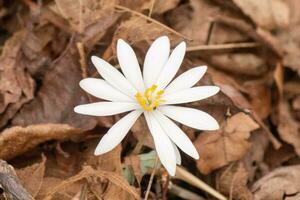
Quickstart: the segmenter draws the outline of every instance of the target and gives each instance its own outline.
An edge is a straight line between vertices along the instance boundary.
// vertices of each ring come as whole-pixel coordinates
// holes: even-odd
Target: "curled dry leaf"
[[[40,190],[41,187],[43,182],[45,172],[45,168],[46,158],[44,155],[41,162],[33,164],[33,165],[24,168],[18,169],[16,171],[17,175],[20,179],[21,182],[24,186],[27,191],[34,197],[36,197],[36,196]]]
[[[113,1],[91,0],[83,0],[85,1],[79,0],[55,0],[56,4],[61,14],[67,19],[74,29],[76,31],[82,34],[86,27],[94,23],[101,18],[110,13],[107,12],[113,12],[113,7],[116,2],[117,1]]]
[[[300,124],[293,118],[288,101],[283,100],[279,103],[278,108],[278,132],[282,140],[293,146],[298,156],[300,156],[300,129]]]
[[[222,70],[224,70],[233,73],[244,75],[254,76],[258,76],[261,75],[267,71],[267,66],[264,60],[258,56],[255,55],[250,53],[228,53],[226,54],[218,54],[207,57],[208,62]]]
[[[15,114],[22,105],[32,99],[34,94],[34,90],[35,84],[33,80],[30,75],[26,72],[24,64],[24,60],[22,60],[21,46],[26,35],[26,31],[19,31],[14,33],[12,37],[5,42],[0,59],[0,116],[0,127],[3,127]]]
[[[57,140],[62,141],[73,137],[81,133],[80,129],[72,127],[66,124],[41,124],[37,125],[32,125],[27,127],[23,127],[17,126],[4,130],[0,135],[0,159],[10,159],[22,154],[32,149],[37,146],[37,145],[46,141],[53,140]]]
[[[222,193],[226,194],[232,198],[234,199],[247,200],[253,200],[253,196],[247,186],[248,178],[248,173],[242,162],[237,162],[239,163],[234,163],[231,165],[222,170],[218,176],[217,183],[219,189]]]
[[[233,161],[241,159],[247,152],[252,144],[248,140],[251,132],[259,128],[259,125],[249,116],[244,113],[240,112],[227,119],[221,126],[221,130],[210,132],[205,132],[200,135],[194,143],[200,155],[200,158],[197,162],[197,166],[203,174],[207,174],[214,170],[226,165]]]
[[[168,13],[167,16],[168,21],[172,22],[171,24],[174,29],[194,40],[190,43],[196,45],[202,44],[201,45],[207,44],[209,42],[213,44],[218,44],[223,43],[243,41],[247,40],[249,38],[247,36],[242,34],[235,30],[227,27],[220,24],[214,23],[212,19],[216,16],[222,16],[227,14],[223,9],[208,1],[204,1],[192,0],[187,4],[182,4],[178,7]]]
[[[81,172],[74,176],[61,182],[61,183],[54,187],[46,194],[44,199],[47,200],[51,200],[54,194],[59,191],[63,189],[69,185],[80,180],[90,177],[98,178],[103,179],[107,179],[118,187],[122,188],[122,190],[126,191],[135,199],[140,199],[140,197],[137,193],[135,189],[129,185],[127,181],[121,176],[113,172],[104,171],[100,170],[96,170],[89,166],[85,166]]]
[[[46,74],[41,87],[37,94],[37,97],[32,101],[24,106],[14,118],[11,124],[16,125],[27,126],[32,124],[51,123],[60,123],[69,124],[76,128],[80,128],[83,130],[89,130],[95,127],[96,123],[97,123],[95,118],[79,115],[74,112],[73,109],[76,105],[86,103],[88,102],[88,98],[80,88],[78,83],[81,79],[81,69],[74,55],[67,51],[67,54],[60,58],[57,62],[53,63],[53,68],[49,69]]]
[[[286,26],[289,25],[289,8],[286,3],[285,1],[281,0],[263,1],[259,0],[233,0],[234,3],[260,27],[270,30],[278,28],[281,28]]]
[[[254,194],[254,199],[257,200],[275,199],[279,199],[298,200],[300,197],[300,168],[299,164],[294,166],[282,167],[275,170],[271,172],[267,175],[258,180],[252,187],[252,191]]]

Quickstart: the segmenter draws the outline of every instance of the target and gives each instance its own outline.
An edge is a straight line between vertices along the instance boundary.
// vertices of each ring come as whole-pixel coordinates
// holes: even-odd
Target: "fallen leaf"
[[[28,126],[32,124],[51,123],[60,123],[69,124],[76,128],[80,128],[83,130],[89,130],[95,127],[97,122],[95,118],[76,114],[73,110],[76,105],[88,103],[88,98],[82,89],[80,89],[78,83],[82,79],[80,67],[74,55],[68,53],[56,62],[52,64],[54,68],[50,68],[45,77],[43,83],[34,100],[24,106],[14,118],[12,124],[16,126]]]
[[[289,8],[285,2],[286,1],[278,0],[269,1],[251,0],[233,0],[234,3],[247,15],[259,26],[268,30],[285,27],[289,25],[290,21],[289,20]]]
[[[225,54],[218,54],[212,55],[206,58],[208,62],[220,69],[229,72],[242,75],[254,76],[258,76],[261,75],[267,71],[267,66],[264,60],[260,57],[250,53],[229,53]]]
[[[7,40],[4,46],[0,59],[0,100],[0,128],[4,126],[15,114],[19,110],[22,105],[32,99],[34,95],[35,84],[33,80],[30,75],[26,72],[23,60],[22,59],[21,47],[27,31],[22,31],[15,32],[11,38]]]
[[[202,173],[207,174],[214,170],[226,165],[233,161],[241,159],[247,152],[252,144],[248,140],[250,136],[251,132],[259,128],[259,126],[252,118],[245,114],[240,112],[227,119],[221,126],[221,129],[217,131],[205,132],[201,134],[194,143],[200,155],[200,158],[197,162],[197,166]]]
[[[278,168],[271,172],[267,175],[256,181],[252,187],[252,191],[254,194],[254,200],[279,199],[298,200],[300,197],[300,168],[299,164],[294,166],[291,166]]]
[[[293,117],[290,110],[290,107],[287,101],[284,100],[279,103],[278,108],[278,132],[282,140],[293,146],[298,156],[300,156],[300,133],[299,135],[300,128],[300,124]]]
[[[238,162],[231,165],[222,170],[219,174],[217,180],[218,189],[223,193],[227,195],[232,199],[249,200],[253,200],[253,196],[247,186],[248,180],[248,173],[242,162]]]
[[[63,16],[67,19],[76,31],[82,34],[86,27],[94,23],[98,20],[104,16],[110,14],[107,12],[113,12],[113,7],[115,3],[115,1],[107,1],[87,0],[83,1],[79,0],[73,1],[75,0],[55,0],[56,4],[58,8],[62,15]]]
[[[56,140],[63,141],[71,138],[81,133],[81,130],[70,126],[65,124],[41,124],[37,125],[31,125],[27,127],[23,127],[17,126],[10,128],[4,130],[0,135],[0,159],[10,159],[22,154],[32,149],[38,145],[44,142],[51,140]]]
[[[20,169],[16,170],[17,175],[20,179],[21,182],[24,186],[27,191],[34,197],[37,195],[42,185],[44,176],[45,170],[46,157],[44,156],[43,155],[42,160],[40,163],[36,163],[30,166]]]

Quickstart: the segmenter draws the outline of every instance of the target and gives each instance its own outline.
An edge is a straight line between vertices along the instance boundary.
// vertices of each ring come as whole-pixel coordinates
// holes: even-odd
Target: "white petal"
[[[117,56],[121,69],[123,73],[127,79],[138,91],[143,92],[144,92],[145,89],[139,64],[136,56],[133,50],[130,46],[130,45],[121,39],[119,39],[117,45]]]
[[[79,82],[80,87],[87,92],[92,95],[99,98],[110,101],[127,102],[132,102],[133,100],[129,97],[119,91],[102,79],[92,78],[85,78]]]
[[[201,100],[209,97],[214,95],[219,92],[220,88],[216,86],[198,86],[200,87],[195,87],[186,89],[170,94],[166,94],[163,98],[164,102],[162,103],[166,105],[169,104],[178,104],[192,102]]]
[[[169,94],[178,91],[189,88],[193,86],[202,78],[205,73],[207,69],[207,66],[200,66],[191,69],[183,73],[174,80],[167,86],[165,90],[165,94]]]
[[[141,115],[142,111],[135,110],[128,114],[122,118],[111,127],[108,131],[102,138],[97,146],[95,151],[94,154],[97,155],[103,154],[111,150],[117,146],[123,139],[129,131],[140,115]]]
[[[172,119],[190,127],[201,130],[215,130],[219,129],[219,126],[217,121],[211,116],[207,113],[196,109],[184,107],[174,106],[161,106],[157,109],[160,111],[164,114]]]
[[[130,97],[134,98],[134,96],[137,92],[136,90],[122,74],[114,67],[102,59],[95,56],[92,56],[91,59],[97,70],[104,79],[110,84],[116,88],[121,92],[125,94],[130,96]]]
[[[96,116],[108,116],[117,114],[130,111],[135,109],[139,109],[140,107],[139,105],[135,103],[123,102],[96,102],[98,103],[93,103],[76,106],[74,109],[75,112],[81,114]]]
[[[151,87],[157,80],[161,72],[169,57],[170,51],[170,42],[168,37],[167,36],[164,36],[157,38],[152,44],[146,54],[144,63],[143,72],[144,81],[147,88]]]
[[[154,142],[156,150],[162,164],[166,169],[171,176],[174,176],[176,171],[176,158],[174,149],[172,143],[169,138],[163,130],[160,125],[156,120],[152,113],[150,112],[144,112],[145,118],[147,122],[150,131],[153,137]]]
[[[162,114],[158,111],[155,111],[153,112],[157,120],[160,124],[162,128],[163,128],[165,132],[174,143],[184,152],[195,159],[199,159],[199,155],[195,147],[191,141],[185,133],[173,122],[168,118]]]
[[[176,47],[171,54],[161,73],[160,74],[158,79],[156,83],[160,89],[164,89],[170,82],[173,79],[177,72],[183,60],[185,54],[186,48],[186,44],[185,42],[181,42],[180,44],[176,46]]]
[[[174,150],[176,158],[176,163],[177,165],[181,165],[181,156],[179,151],[176,145],[172,142],[172,143]]]

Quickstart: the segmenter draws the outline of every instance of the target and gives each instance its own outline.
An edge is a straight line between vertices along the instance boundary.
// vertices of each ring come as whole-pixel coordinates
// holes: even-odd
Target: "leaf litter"
[[[261,200],[268,199],[299,199],[300,189],[299,177],[300,149],[300,62],[299,33],[300,19],[299,4],[297,0],[276,0],[272,1],[242,0],[223,1],[191,0],[187,1],[173,0],[168,1],[154,0],[137,1],[133,0],[115,0],[111,1],[97,0],[57,0],[43,1],[23,0],[21,1],[0,1],[1,46],[0,67],[0,159],[8,161],[10,175],[0,176],[0,199],[8,199],[18,191],[26,199],[140,199],[144,196],[155,160],[153,141],[145,125],[144,119],[139,120],[120,146],[109,153],[96,157],[93,152],[99,140],[119,117],[88,117],[75,114],[72,109],[75,105],[97,101],[92,97],[88,96],[78,87],[78,82],[86,76],[99,77],[90,61],[91,54],[103,57],[118,68],[115,48],[117,40],[121,38],[129,42],[137,53],[140,65],[150,44],[159,36],[166,35],[170,38],[172,47],[184,39],[188,45],[188,52],[183,64],[183,71],[192,66],[208,65],[208,72],[198,85],[217,85],[222,89],[219,94],[207,100],[193,103],[193,107],[201,109],[213,115],[221,125],[221,130],[200,132],[186,127],[181,127],[194,143],[200,155],[200,159],[195,162],[182,153],[182,164],[185,169],[214,188],[229,199]],[[156,172],[149,199],[176,199],[180,198],[213,199],[202,191],[176,178],[169,177],[162,167]],[[13,181],[16,190],[7,186],[7,181]],[[1,161],[1,166],[8,166],[6,162]],[[1,175],[4,168],[0,168]]]

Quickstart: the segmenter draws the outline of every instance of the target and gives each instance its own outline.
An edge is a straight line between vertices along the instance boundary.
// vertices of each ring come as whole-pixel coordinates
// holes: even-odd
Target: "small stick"
[[[126,11],[143,18],[152,22],[160,26],[161,26],[167,30],[173,33],[190,41],[191,41],[193,40],[185,36],[171,28],[154,19],[144,15],[143,14],[136,11],[130,9],[126,7],[118,5],[115,5],[115,8]]]
[[[210,194],[216,198],[220,200],[226,200],[228,199],[210,186],[195,176],[184,169],[180,167],[177,166],[176,170],[176,174],[175,177],[188,183],[200,189],[201,189]]]
[[[157,167],[159,162],[158,163],[159,159],[158,161],[158,156],[156,155],[155,163],[150,177],[146,192],[144,200],[147,200],[149,195],[150,191],[153,181],[155,173]]]
[[[155,3],[157,1],[153,0],[152,0],[150,9],[149,10],[148,17],[151,18],[151,17]]]
[[[85,78],[87,77],[87,71],[86,66],[87,68],[86,56],[83,43],[81,42],[77,42],[76,45],[79,53],[80,59],[81,60],[79,60],[82,72],[82,77]]]
[[[255,42],[246,42],[244,43],[231,43],[223,44],[205,45],[199,45],[195,46],[187,47],[187,52],[199,51],[208,50],[221,50],[228,49],[245,48],[252,48],[260,46],[261,45]]]

